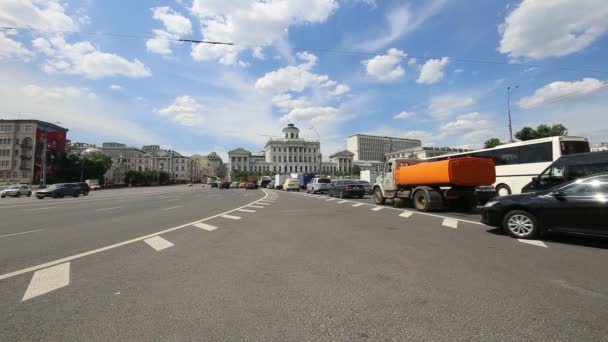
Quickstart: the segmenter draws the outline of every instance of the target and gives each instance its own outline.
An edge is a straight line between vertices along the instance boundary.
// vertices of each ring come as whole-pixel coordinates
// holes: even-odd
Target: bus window
[[[504,165],[519,164],[519,147],[513,147],[511,148],[498,149],[494,151],[495,157],[494,155],[495,165]]]
[[[560,143],[562,155],[566,155],[579,153],[583,153],[590,152],[590,149],[588,141],[561,141]]]
[[[520,163],[528,163],[549,162],[553,162],[552,144],[550,141],[545,143],[533,144],[520,147]]]

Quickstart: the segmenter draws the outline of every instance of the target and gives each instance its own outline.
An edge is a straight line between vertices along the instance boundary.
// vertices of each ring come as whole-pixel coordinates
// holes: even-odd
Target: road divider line
[[[54,209],[57,207],[42,207],[44,208],[39,208],[25,209],[22,211],[30,211],[43,210]]]
[[[537,240],[519,239],[517,239],[517,241],[528,244],[540,247],[548,248],[548,247],[544,242]]]
[[[192,225],[198,228],[203,229],[208,231],[212,231],[218,229],[218,227],[210,225],[203,223],[196,223]]]
[[[39,229],[35,230],[27,231],[15,233],[3,235],[0,235],[0,238],[8,237],[12,236],[25,234],[37,232],[47,230],[45,229]]]
[[[414,213],[414,212],[409,211],[405,211],[403,212],[398,216],[402,217],[407,218],[411,217]]]
[[[64,263],[36,271],[33,275],[22,299],[24,301],[39,296],[68,285],[70,280],[70,262]]]
[[[187,223],[150,234],[103,247],[85,252],[62,258],[26,268],[0,275],[0,280],[6,279],[23,274],[36,271],[42,269],[95,254],[123,246],[150,238],[156,236],[191,226],[196,223],[199,223],[207,221],[249,206],[267,197],[268,195],[267,191],[262,190],[265,195],[262,199],[259,199],[242,206],[214,215],[195,221]]]
[[[366,203],[358,203],[351,205],[354,207],[358,207],[363,205]]]
[[[252,213],[257,211],[254,210],[244,209],[240,209],[237,211],[242,212],[247,212]]]
[[[118,209],[122,208],[120,207],[112,207],[108,208],[104,208],[95,210],[96,212],[103,211]]]
[[[379,211],[383,209],[383,207],[381,206],[377,206],[371,209],[373,211]]]
[[[171,207],[162,209],[163,211],[177,209],[177,208],[181,208],[184,206],[174,206],[176,207]]]
[[[163,238],[159,236],[155,236],[144,240],[145,244],[146,243],[157,251],[160,251],[167,248],[174,246],[174,244]]]
[[[458,220],[449,218],[445,218],[442,223],[442,226],[444,226],[456,229],[458,225]]]
[[[222,218],[225,218],[235,220],[239,220],[242,218],[238,216],[229,215],[225,214],[226,215],[221,215]]]

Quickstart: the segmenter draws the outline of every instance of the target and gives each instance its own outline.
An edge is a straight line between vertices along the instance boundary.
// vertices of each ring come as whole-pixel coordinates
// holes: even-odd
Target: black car
[[[602,173],[573,181],[548,190],[531,193],[497,197],[486,204],[482,210],[482,222],[488,225],[500,227],[511,236],[518,238],[535,238],[548,231],[601,236],[608,236],[608,173]]]
[[[85,196],[87,196],[91,189],[90,188],[88,184],[84,182],[78,182],[80,183],[75,183],[80,187],[81,191],[81,194]]]
[[[36,196],[38,199],[42,199],[45,197],[61,198],[65,196],[69,196],[78,197],[81,193],[81,189],[79,185],[74,183],[57,183],[59,184],[54,184],[47,187],[43,189],[36,191]]]
[[[221,189],[229,189],[230,187],[231,182],[222,182],[219,187]]]
[[[589,176],[593,174],[608,172],[608,151],[597,152],[581,153],[562,156],[554,162],[537,177],[534,177],[531,182],[524,186],[522,190],[523,193],[545,190],[576,179]]]
[[[361,198],[364,196],[365,192],[364,186],[357,181],[351,180],[339,180],[331,182],[329,188],[328,193],[330,197],[337,196],[341,198],[348,197],[356,197]]]

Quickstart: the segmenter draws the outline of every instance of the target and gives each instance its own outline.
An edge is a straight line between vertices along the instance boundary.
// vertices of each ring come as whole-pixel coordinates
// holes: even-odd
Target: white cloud
[[[162,7],[156,7],[151,9],[153,13],[153,18],[162,22],[164,26],[165,30],[153,30],[156,37],[146,40],[146,47],[148,51],[164,55],[172,54],[171,45],[177,43],[172,39],[178,39],[192,33],[192,25],[189,19],[183,16],[169,7],[166,6]]]
[[[118,85],[112,84],[109,88],[114,91],[118,91],[122,90],[122,86]]]
[[[329,93],[333,96],[334,96],[338,97],[350,91],[350,87],[344,84],[338,84],[334,90]]]
[[[170,118],[175,122],[183,126],[190,127],[196,127],[205,124],[207,121],[204,115],[204,107],[198,103],[195,99],[187,95],[183,95],[176,98],[174,102],[165,108],[158,110],[159,113]]]
[[[284,122],[296,122],[307,121],[309,120],[314,123],[318,123],[326,121],[331,121],[337,119],[338,110],[333,107],[309,107],[305,108],[296,108],[292,109],[289,113],[280,119]]]
[[[39,51],[48,56],[42,67],[43,71],[50,73],[72,74],[81,75],[90,79],[97,79],[118,76],[124,76],[133,78],[137,78],[150,76],[150,70],[141,62],[137,59],[130,61],[118,55],[98,51],[89,41],[84,41],[73,44],[69,44],[61,37],[57,36],[48,40],[44,38],[38,38],[33,41],[33,46]]]
[[[291,94],[287,93],[283,93],[275,96],[272,99],[273,104],[277,107],[281,109],[292,110],[290,109],[296,108],[307,107],[311,106],[310,100],[304,97],[299,97],[301,98],[294,99]]]
[[[409,118],[415,115],[415,114],[416,113],[412,112],[403,111],[393,116],[393,119],[399,120],[403,120],[404,119]]]
[[[387,28],[379,32],[374,32],[374,38],[354,45],[358,48],[365,51],[374,51],[387,46],[399,38],[406,33],[414,31],[430,18],[440,12],[447,0],[428,0],[419,8],[412,10],[409,4],[402,5],[398,7],[391,9],[386,16]]]
[[[566,81],[557,81],[546,85],[538,89],[530,96],[524,97],[518,101],[518,106],[524,109],[537,106],[546,102],[549,102],[559,97],[567,95],[569,99],[587,95],[588,93],[601,87],[604,82],[593,78],[585,78],[579,81],[574,81],[570,82]]]
[[[453,71],[455,72],[453,73],[461,73],[465,71],[462,69],[457,69]]]
[[[435,96],[431,98],[428,108],[429,112],[436,118],[439,119],[448,117],[457,112],[467,108],[471,106],[476,103],[475,99],[469,96],[463,96],[452,94],[447,94],[445,95]]]
[[[480,118],[480,114],[477,112],[467,114],[459,116],[455,121],[448,122],[440,127],[441,131],[450,134],[460,133],[473,131],[485,126],[488,124],[488,121]]]
[[[221,0],[194,0],[191,9],[192,14],[199,18],[203,37],[207,40],[229,42],[244,44],[254,44],[269,45],[282,39],[287,33],[290,26],[320,23],[325,22],[339,6],[336,0],[304,0],[278,1],[260,1],[238,0],[227,1]],[[248,47],[242,46],[228,46],[199,44],[192,47],[191,55],[196,61],[207,60],[218,60],[221,64],[231,65],[237,63],[239,54]]]
[[[66,14],[64,5],[58,1],[54,0],[48,0],[44,1],[36,0],[2,0],[0,3],[0,26],[23,27],[32,27],[46,30],[67,31],[77,30],[78,27],[75,21]]]
[[[21,43],[10,39],[7,35],[0,31],[0,59],[7,58],[15,58],[23,60],[27,60],[32,54],[29,50],[24,47]]]
[[[507,16],[504,23],[499,26],[499,31],[502,35],[498,51],[513,57],[527,57],[537,59],[548,57],[556,57],[568,55],[583,50],[608,31],[608,7],[605,0],[589,0],[571,1],[567,0],[545,1],[525,0]]]
[[[426,84],[432,84],[437,82],[441,80],[444,76],[443,68],[449,64],[449,57],[444,57],[440,59],[431,59],[424,63],[421,70],[417,83]]]
[[[383,81],[389,81],[401,78],[405,73],[405,71],[400,64],[403,58],[404,58],[408,55],[400,50],[392,48],[388,50],[386,55],[378,55],[371,59],[362,61],[362,63],[366,68],[367,74]]]
[[[90,100],[96,100],[97,98],[96,94],[95,94],[91,92],[91,94],[90,92],[87,96],[87,98]]]

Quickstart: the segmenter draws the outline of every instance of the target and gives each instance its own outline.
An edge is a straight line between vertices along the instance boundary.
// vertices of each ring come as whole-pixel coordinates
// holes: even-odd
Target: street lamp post
[[[512,126],[512,122],[510,106],[510,101],[513,91],[510,85],[507,88],[507,94],[508,114],[509,126],[510,142],[514,142],[513,137]],[[514,89],[518,88],[518,85],[515,85]]]

